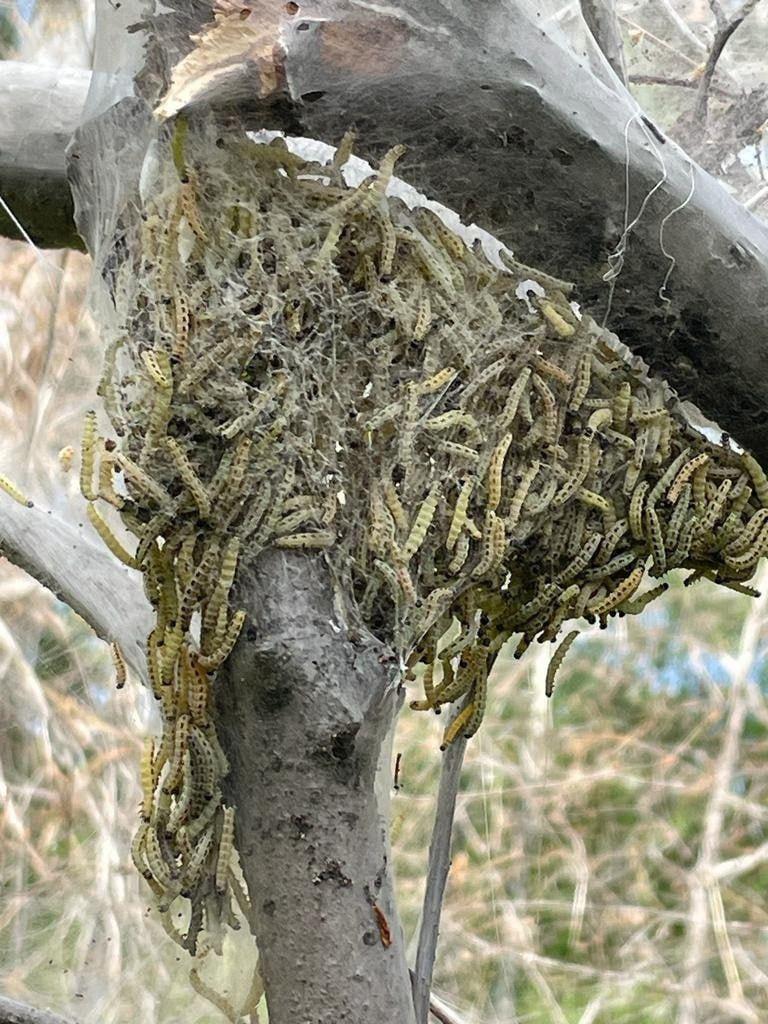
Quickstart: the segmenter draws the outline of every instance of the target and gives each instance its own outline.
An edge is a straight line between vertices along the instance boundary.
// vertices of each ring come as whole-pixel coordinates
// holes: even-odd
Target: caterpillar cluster
[[[387,153],[376,175],[349,189],[340,174],[353,142],[347,135],[330,165],[305,162],[279,142],[267,146],[178,123],[160,151],[140,219],[127,209],[105,274],[118,314],[99,391],[120,442],[100,439],[89,417],[83,447],[82,480],[92,522],[118,557],[141,570],[157,621],[148,643],[149,675],[163,714],[163,737],[144,757],[142,821],[134,845],[135,860],[166,909],[179,894],[192,900],[186,947],[232,918],[229,896],[232,812],[221,804],[221,782],[227,767],[212,721],[211,687],[244,622],[228,600],[238,561],[270,546],[323,552],[350,623],[357,620],[397,647],[425,694],[411,705],[424,711],[461,700],[463,705],[444,736],[444,745],[478,730],[486,707],[488,674],[504,642],[516,635],[519,656],[534,639],[553,640],[567,623],[639,612],[665,585],[639,592],[643,581],[680,567],[729,585],[742,586],[768,547],[768,482],[753,458],[710,443],[690,427],[666,388],[634,371],[605,332],[568,302],[568,286],[510,260],[507,272],[493,266],[426,209],[412,210],[386,192],[400,146]],[[115,537],[94,503],[99,499],[113,505],[138,543],[133,554]]]
[[[212,719],[211,698],[212,675],[233,646],[245,617],[241,611],[230,614],[228,600],[237,562],[239,543],[236,537],[223,542],[216,536],[204,537],[182,526],[176,536],[169,529],[161,543],[156,520],[142,525],[139,503],[115,490],[115,473],[119,469],[125,473],[125,491],[140,493],[144,470],[131,466],[130,459],[97,434],[95,412],[87,412],[81,454],[81,490],[88,502],[87,515],[113,554],[129,566],[143,569],[145,589],[156,613],[156,624],[147,641],[148,677],[162,713],[163,734],[159,742],[147,741],[141,764],[142,801],[139,826],[130,849],[134,863],[155,894],[166,930],[193,953],[220,947],[222,922],[239,927],[231,898],[245,911],[248,903],[233,869],[234,812],[222,803],[221,781],[228,768]],[[96,507],[99,500],[119,509],[125,523],[139,539],[136,554],[130,555]],[[183,937],[170,924],[170,906],[179,895],[191,902],[190,925]],[[112,644],[119,688],[125,681],[126,669],[120,646]],[[198,642],[191,642],[190,631],[194,614],[201,616]],[[198,934],[205,926],[207,943],[198,950]],[[169,496],[166,511],[170,516],[172,503]]]

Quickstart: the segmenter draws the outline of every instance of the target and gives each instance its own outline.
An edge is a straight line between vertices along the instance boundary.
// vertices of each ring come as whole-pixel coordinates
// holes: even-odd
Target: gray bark
[[[89,71],[72,68],[48,68],[4,60],[0,66],[0,191],[5,202],[32,240],[40,247],[85,249],[75,227],[72,195],[67,183],[65,148],[82,117],[91,76]],[[18,239],[24,237],[17,224],[0,205],[0,235]]]
[[[417,1024],[428,1024],[432,979],[437,947],[442,906],[451,862],[451,850],[455,809],[466,745],[466,739],[462,736],[455,741],[445,753],[441,773],[428,859],[427,875],[418,945],[412,979],[414,1002]]]
[[[118,641],[128,663],[142,679],[147,678],[143,643],[152,625],[152,610],[143,592],[140,574],[118,562],[98,540],[92,541],[85,533],[83,526],[39,507],[25,508],[3,495],[0,499],[0,551],[13,563],[27,572],[84,619],[101,639]]]
[[[396,140],[410,147],[398,170],[408,181],[510,244],[524,261],[578,283],[578,299],[599,314],[613,298],[608,325],[687,398],[768,463],[768,376],[763,373],[768,347],[768,323],[762,313],[768,291],[768,228],[745,210],[673,143],[644,122],[628,94],[604,86],[573,54],[544,33],[513,0],[485,4],[414,0],[387,5],[385,15],[374,4],[306,2],[286,35],[285,90],[257,102],[257,71],[245,60],[228,93],[204,97],[248,115],[253,127],[272,126],[335,143],[352,122],[358,128],[360,156],[377,158]],[[613,289],[603,279],[606,255],[619,245],[625,217],[625,143],[629,153],[629,220],[663,177],[624,246],[622,271]],[[361,46],[369,58],[344,61],[343,54]],[[664,250],[676,260],[663,300],[658,295],[672,262]],[[210,5],[196,4],[197,25]],[[167,15],[185,25],[187,15]]]
[[[624,58],[623,43],[613,0],[581,0],[581,12],[593,37],[616,75],[623,84],[627,85],[627,74]]]
[[[72,1024],[71,1021],[47,1010],[41,1010],[5,997],[0,996],[0,1024]]]
[[[391,653],[370,635],[348,632],[335,613],[324,560],[272,551],[240,575],[238,601],[248,611],[249,625],[216,682],[217,712],[222,741],[232,766],[229,797],[237,809],[237,843],[253,904],[253,918],[272,1024],[379,1024],[384,1020],[407,1024],[414,1021],[403,939],[397,921],[387,843],[387,827],[378,810],[374,786],[378,757],[400,703],[397,668]]]

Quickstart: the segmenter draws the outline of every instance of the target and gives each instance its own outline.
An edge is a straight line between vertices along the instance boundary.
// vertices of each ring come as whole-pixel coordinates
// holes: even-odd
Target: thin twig
[[[646,85],[655,85],[680,88],[699,89],[700,81],[689,78],[667,77],[661,75],[647,74],[629,74],[629,81],[631,84]],[[720,86],[711,86],[711,91],[729,98],[736,98],[737,94],[731,90],[726,89]]]
[[[729,39],[757,4],[758,0],[746,0],[739,12],[729,19],[724,14],[717,0],[710,0],[710,6],[715,16],[717,28],[714,41],[710,52],[699,84],[699,89],[695,109],[695,116],[697,120],[705,120],[707,115],[710,85],[718,61]]]
[[[442,906],[450,863],[450,853],[455,807],[466,743],[465,737],[458,737],[444,754],[428,858],[427,874],[415,966],[412,976],[413,982],[413,998],[417,1024],[427,1024],[430,1007],[430,992],[436,952]]]
[[[768,185],[765,185],[743,203],[747,209],[753,209],[768,197]]]
[[[442,1024],[464,1024],[464,1022],[453,1010],[448,1008],[434,993],[430,993],[429,998],[429,1014]],[[414,971],[410,969],[409,973],[412,985],[413,987],[415,976]]]
[[[678,1024],[693,1024],[698,1018],[698,1000],[704,985],[708,930],[711,924],[729,989],[729,998],[736,1003],[743,1004],[743,994],[728,935],[716,873],[723,841],[727,800],[737,766],[742,735],[747,715],[746,682],[753,668],[768,600],[766,592],[752,604],[743,626],[738,653],[733,663],[728,714],[724,726],[722,744],[714,765],[711,786],[704,816],[703,830],[698,857],[689,882],[689,915],[684,962],[683,996],[680,1002]],[[757,584],[768,582],[768,575],[764,569]]]
[[[696,46],[701,51],[706,52],[707,47],[705,42],[698,38],[685,21],[677,12],[669,0],[660,0],[661,5],[672,22],[684,37]]]
[[[0,995],[0,1024],[72,1024],[71,1020],[47,1010],[41,1010]]]
[[[581,11],[585,21],[595,41],[614,72],[622,83],[626,86],[627,82],[627,72],[624,58],[623,41],[619,27],[613,0],[580,0]]]
[[[691,58],[676,47],[647,29],[634,20],[623,15],[619,15],[619,20],[623,22],[631,28],[638,32],[642,33],[642,36],[650,40],[660,47],[670,52],[695,69],[699,67],[697,61]]]

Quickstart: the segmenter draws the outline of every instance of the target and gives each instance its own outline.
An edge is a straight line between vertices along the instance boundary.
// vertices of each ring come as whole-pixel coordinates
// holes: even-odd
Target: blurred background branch
[[[72,1024],[72,1021],[46,1010],[39,1010],[33,1007],[0,996],[0,1024]]]

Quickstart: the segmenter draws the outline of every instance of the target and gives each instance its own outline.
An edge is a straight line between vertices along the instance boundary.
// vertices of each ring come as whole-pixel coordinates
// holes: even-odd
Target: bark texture
[[[380,816],[374,785],[379,754],[400,703],[392,654],[371,636],[346,630],[334,608],[324,560],[272,551],[264,554],[239,579],[239,602],[248,612],[249,624],[216,683],[218,722],[231,767],[229,796],[237,810],[237,843],[253,904],[253,918],[272,1024],[379,1024],[384,1020],[407,1024],[414,1020],[403,939],[396,918],[385,823]]]
[[[41,1010],[5,997],[0,996],[0,1024],[72,1024],[71,1021],[47,1010]]]
[[[101,639],[118,641],[127,661],[143,680],[146,676],[144,641],[152,625],[152,611],[142,589],[140,574],[119,563],[99,541],[92,541],[85,533],[83,527],[39,507],[24,508],[3,495],[0,499],[0,551],[13,563],[27,572],[84,619]]]

